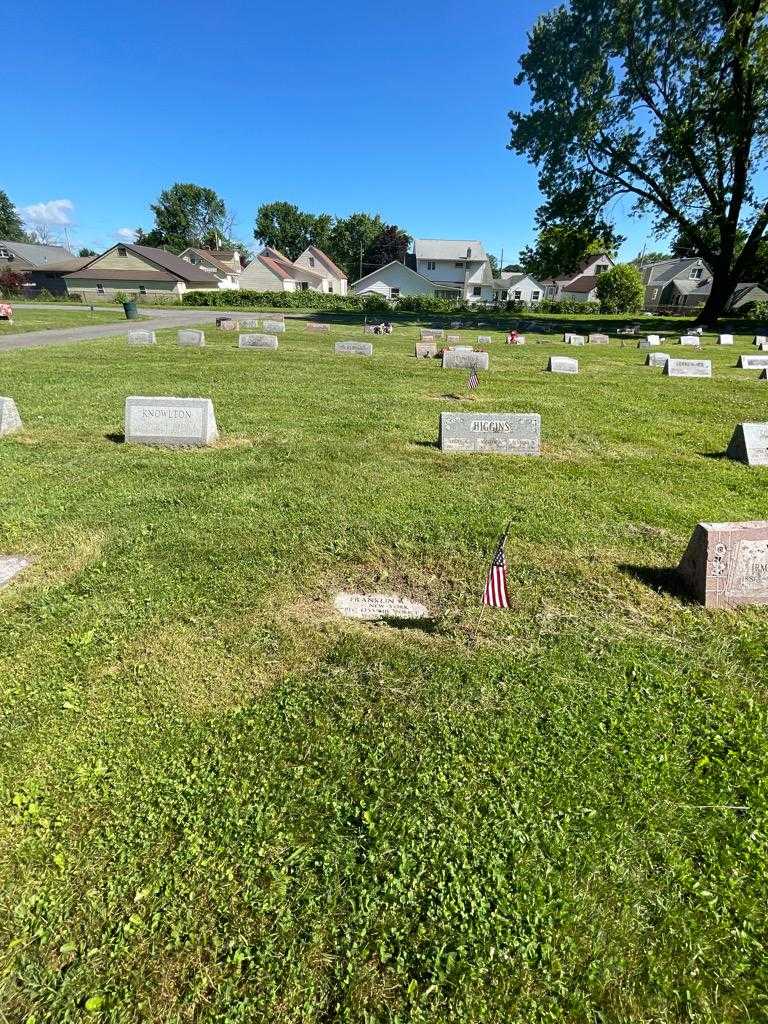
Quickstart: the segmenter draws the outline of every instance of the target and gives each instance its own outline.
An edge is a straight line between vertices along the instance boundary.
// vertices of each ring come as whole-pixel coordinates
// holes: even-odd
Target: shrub
[[[129,296],[122,290],[119,290],[114,293],[113,302],[118,305],[121,305],[129,300]]]
[[[768,301],[757,301],[749,304],[745,309],[740,309],[737,313],[746,315],[751,320],[768,321]]]
[[[24,279],[22,275],[8,268],[0,272],[0,295],[4,298],[11,298],[22,294]]]
[[[598,277],[597,284],[597,291],[600,302],[600,313],[634,313],[642,310],[644,302],[645,288],[638,269],[633,264],[618,264]]]

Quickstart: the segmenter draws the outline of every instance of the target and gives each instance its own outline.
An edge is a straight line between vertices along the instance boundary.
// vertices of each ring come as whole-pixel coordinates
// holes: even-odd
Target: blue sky
[[[3,104],[4,156],[0,185],[33,222],[48,220],[54,233],[67,226],[72,246],[108,247],[123,229],[152,225],[149,204],[175,180],[212,186],[238,215],[236,233],[250,245],[255,211],[262,202],[287,199],[308,210],[342,216],[359,209],[377,213],[417,237],[478,238],[509,263],[534,236],[533,215],[539,202],[535,169],[506,149],[509,133],[508,110],[527,105],[527,92],[512,83],[529,26],[550,4],[509,5],[491,12],[454,0],[369,5],[341,0],[333,7],[299,0],[292,4],[230,2],[218,5],[190,0],[135,0],[129,6],[82,0],[65,8],[51,0],[29,0],[4,14],[4,37],[18,42],[4,48],[3,65],[13,101]],[[629,237],[622,254],[631,259],[647,237],[646,226],[617,210],[617,224]]]

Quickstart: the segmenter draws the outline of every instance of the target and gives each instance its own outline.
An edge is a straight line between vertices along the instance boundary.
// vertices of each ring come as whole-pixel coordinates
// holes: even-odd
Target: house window
[[[140,294],[142,295],[146,295],[147,293],[146,285],[140,284],[138,289]]]
[[[697,280],[701,278],[703,274],[703,269],[700,267],[695,267],[691,269],[691,270],[689,275],[690,279]]]
[[[531,292],[531,301],[539,301],[540,297],[540,292],[536,290]]]
[[[329,281],[328,284],[328,293],[333,293],[334,289],[333,283]]]
[[[600,275],[608,270],[608,266],[604,264],[598,264],[595,268],[595,274]]]
[[[117,250],[117,255],[120,257],[127,257],[127,251],[125,247],[119,246]]]
[[[400,287],[391,287],[390,290],[390,298],[398,298],[400,295]]]
[[[304,291],[308,290],[308,282],[298,282],[298,287],[300,291]]]
[[[508,292],[504,290],[497,293],[501,301],[502,300],[506,300],[508,295]]]
[[[99,282],[98,284],[97,282],[97,293],[102,295],[105,294],[105,290],[103,284]]]
[[[427,270],[432,271],[436,270],[436,262],[433,260],[428,260],[427,263]]]
[[[11,257],[10,253],[7,249],[3,248],[0,248],[0,258],[6,259],[10,259]]]
[[[311,268],[315,268],[315,261],[314,257],[310,256],[309,259],[309,264]]]
[[[454,265],[456,267],[454,268],[463,269],[465,265],[463,261],[456,261]]]
[[[481,286],[474,286],[473,289],[473,296],[476,297],[480,297],[482,293],[482,289]]]
[[[522,294],[520,290],[516,290],[514,293],[514,299],[517,300],[521,299]]]

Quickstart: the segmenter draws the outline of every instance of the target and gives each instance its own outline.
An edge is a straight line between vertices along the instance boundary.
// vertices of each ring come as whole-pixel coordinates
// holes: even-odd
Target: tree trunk
[[[719,318],[724,312],[733,294],[737,282],[733,279],[733,272],[730,267],[721,265],[712,268],[712,286],[709,294],[701,311],[694,321],[695,325],[715,326]]]

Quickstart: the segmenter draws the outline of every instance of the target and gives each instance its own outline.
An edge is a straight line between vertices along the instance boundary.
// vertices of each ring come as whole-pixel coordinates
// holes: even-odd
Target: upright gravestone
[[[451,344],[458,344],[461,340],[461,336],[457,334],[453,334],[449,333],[446,337],[446,341]]]
[[[679,345],[687,347],[693,347],[697,348],[700,347],[700,337],[697,335],[688,335],[679,337]]]
[[[271,334],[253,333],[248,333],[244,334],[240,334],[238,340],[238,348],[245,349],[261,349],[276,350],[278,347],[278,341],[277,337]]]
[[[184,347],[196,347],[200,348],[205,346],[205,336],[203,331],[195,330],[179,330],[177,337],[178,345]]]
[[[646,358],[645,366],[663,367],[669,358],[668,354],[661,352],[649,352]]]
[[[608,335],[603,333],[590,333],[588,336],[588,340],[590,344],[609,344],[610,339]]]
[[[768,351],[768,340],[764,342],[761,342],[757,347],[759,352],[760,351]]]
[[[549,358],[548,364],[547,368],[549,372],[558,373],[577,374],[579,369],[578,360],[568,357],[560,357],[554,356]]]
[[[222,318],[221,320],[217,319],[217,326],[224,331],[240,331],[240,321],[229,318]]]
[[[566,336],[566,343],[573,346],[583,346],[585,343],[585,337],[580,335],[574,334],[570,334]]]
[[[734,608],[745,605],[768,605],[768,521],[699,523],[696,527],[681,561],[678,570],[696,598],[708,608]]]
[[[213,443],[219,437],[212,400],[207,398],[190,398],[147,396],[130,396],[125,400],[124,431],[126,443],[174,447],[204,446]]]
[[[142,330],[129,330],[127,336],[127,343],[131,346],[147,346],[156,344],[156,336],[154,331]]]
[[[489,370],[489,354],[486,352],[477,352],[464,350],[451,349],[443,351],[442,362],[442,369],[460,369]]]
[[[322,323],[314,321],[309,321],[307,325],[307,330],[312,333],[326,333],[330,331],[330,325],[326,323]]]
[[[334,350],[336,354],[348,354],[364,356],[372,356],[373,352],[373,344],[368,342],[352,341],[336,342]]]
[[[725,346],[732,346],[734,343],[734,339],[732,334],[719,334],[718,339],[718,345]]]
[[[738,363],[738,368],[747,369],[763,369],[768,368],[768,354],[764,355],[740,355]]]
[[[759,346],[768,341],[768,335],[762,334],[756,334],[753,338],[753,345],[760,347]]]
[[[533,413],[463,413],[443,412],[440,416],[439,445],[443,452],[490,453],[513,455],[540,455],[541,415]]]
[[[433,328],[420,328],[420,340],[427,341],[441,340],[445,337],[445,332],[443,329]]]
[[[272,334],[285,333],[285,322],[281,320],[265,319],[263,322],[263,328],[265,332]]]
[[[481,345],[491,344],[493,340],[492,336],[484,335],[477,335],[477,343]]]
[[[437,345],[433,342],[417,342],[415,346],[415,355],[417,359],[429,359],[437,357]]]
[[[665,361],[663,368],[663,374],[672,377],[702,377],[711,378],[712,374],[711,365],[711,361],[707,360],[695,360],[674,358],[670,358]]]
[[[22,430],[23,426],[15,401],[9,397],[0,397],[0,437],[12,434]]]
[[[637,342],[637,349],[647,349],[657,347],[660,345],[660,341],[657,336],[648,336],[648,337]]]
[[[256,330],[260,327],[260,322],[258,318],[243,318],[240,322],[241,329],[245,331],[251,331]]]
[[[12,555],[0,555],[0,589],[4,587],[17,575],[26,568],[31,565],[31,560],[22,556]]]
[[[745,463],[750,466],[768,466],[768,423],[739,423],[735,429],[726,453],[728,458]]]

